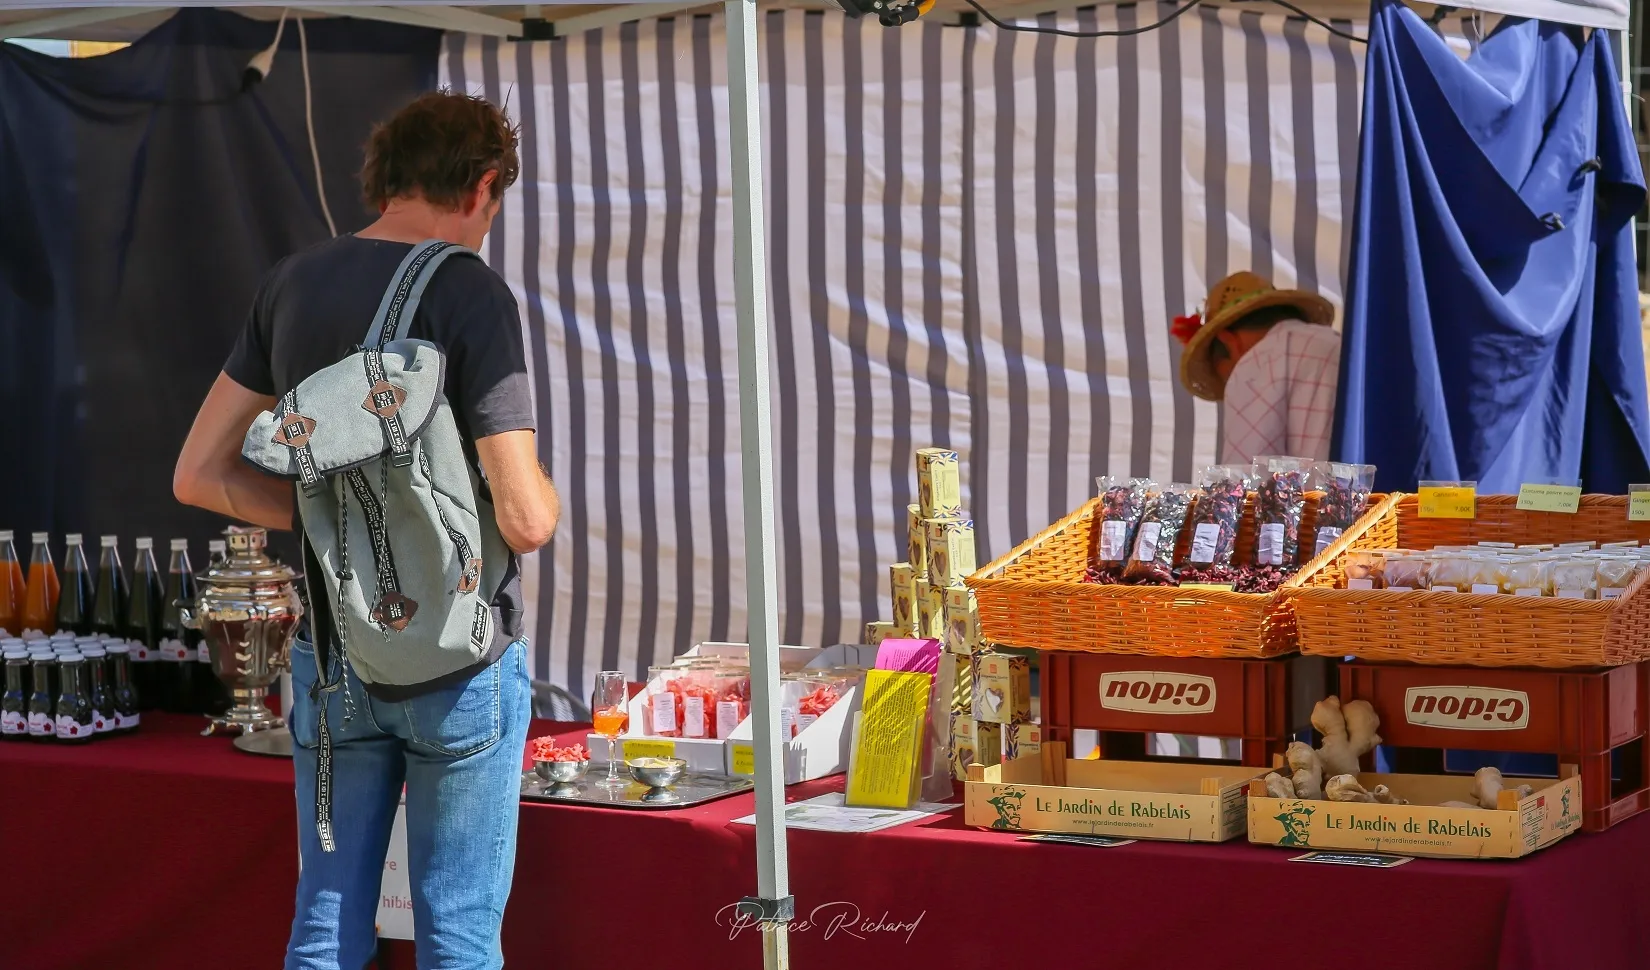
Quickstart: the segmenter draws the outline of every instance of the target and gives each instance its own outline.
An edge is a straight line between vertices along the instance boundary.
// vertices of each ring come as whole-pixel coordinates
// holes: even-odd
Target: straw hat
[[[1223,398],[1225,381],[1215,370],[1211,357],[1212,346],[1218,333],[1259,310],[1276,307],[1287,307],[1297,310],[1305,322],[1327,326],[1333,321],[1334,309],[1328,301],[1316,294],[1298,290],[1280,290],[1258,275],[1245,271],[1233,274],[1217,283],[1211,290],[1205,304],[1208,319],[1200,319],[1197,314],[1176,318],[1171,331],[1184,345],[1180,363],[1180,379],[1191,393],[1207,400],[1218,401]]]

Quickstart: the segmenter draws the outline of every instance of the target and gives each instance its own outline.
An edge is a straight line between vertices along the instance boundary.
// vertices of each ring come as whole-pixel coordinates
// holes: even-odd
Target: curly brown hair
[[[517,150],[519,130],[503,111],[485,99],[444,89],[419,96],[388,120],[375,126],[365,148],[365,162],[360,175],[365,203],[376,210],[395,198],[419,197],[434,205],[457,209],[487,171],[498,172],[490,191],[495,201],[519,176],[520,165]]]

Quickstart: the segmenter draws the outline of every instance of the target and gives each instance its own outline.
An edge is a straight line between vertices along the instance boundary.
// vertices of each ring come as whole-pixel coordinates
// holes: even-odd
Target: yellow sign
[[[1229,592],[1233,591],[1234,587],[1231,583],[1182,583],[1179,588],[1190,590],[1225,591]]]
[[[1574,514],[1578,511],[1582,491],[1579,486],[1570,486],[1524,483],[1520,488],[1516,508],[1520,510]]]
[[[1418,495],[1419,516],[1425,518],[1474,519],[1475,515],[1476,488],[1469,486],[1421,486]]]
[[[635,758],[650,757],[675,758],[674,741],[667,739],[627,739],[622,742],[622,752],[625,762]]]
[[[1628,520],[1633,521],[1650,521],[1650,491],[1635,491],[1630,493],[1629,497]]]
[[[754,762],[754,751],[752,745],[746,744],[734,744],[732,748],[732,773],[736,775],[751,776],[755,775]]]
[[[920,760],[920,742],[932,691],[932,676],[928,673],[871,670],[866,675],[865,696],[854,741],[853,759],[846,791],[846,805],[864,807],[909,808],[914,800],[915,781]]]

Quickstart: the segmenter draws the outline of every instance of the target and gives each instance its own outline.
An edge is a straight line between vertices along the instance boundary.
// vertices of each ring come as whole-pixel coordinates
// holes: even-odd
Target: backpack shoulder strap
[[[414,246],[402,261],[382,299],[363,344],[366,348],[380,348],[389,341],[403,339],[414,317],[423,293],[436,269],[450,256],[461,254],[475,256],[474,252],[460,245],[439,240],[428,240]]]

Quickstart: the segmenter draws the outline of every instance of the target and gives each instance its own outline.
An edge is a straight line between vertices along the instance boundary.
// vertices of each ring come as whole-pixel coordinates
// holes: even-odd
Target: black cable
[[[1310,22],[1319,26],[1336,36],[1358,43],[1368,43],[1368,39],[1343,30],[1305,11],[1287,0],[1268,0],[1271,2],[1287,9]]]
[[[1104,31],[1084,31],[1061,28],[1017,24],[1001,20],[975,0],[964,0],[989,22],[1004,30],[1078,38],[1118,37],[1139,35],[1166,25],[1201,4],[1204,0],[1191,0],[1154,23],[1132,28]]]
[[[1166,25],[1201,4],[1203,0],[1191,0],[1154,23],[1132,28],[1103,31],[1084,31],[1061,28],[1019,24],[1003,20],[997,17],[975,0],[964,0],[989,22],[1000,29],[1012,31],[1078,38],[1122,37],[1143,34]],[[1305,11],[1287,0],[1269,0],[1335,35],[1354,42],[1367,43],[1367,39],[1343,30]]]

